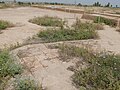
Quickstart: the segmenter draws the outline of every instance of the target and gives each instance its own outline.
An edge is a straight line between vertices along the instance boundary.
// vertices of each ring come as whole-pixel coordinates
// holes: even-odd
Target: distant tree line
[[[67,4],[54,2],[50,3],[48,2],[42,2],[45,4],[56,5],[67,5]]]
[[[112,6],[109,2],[104,6],[102,6],[102,4],[98,2],[96,2],[92,5],[94,6],[103,7],[112,7]]]
[[[102,5],[98,2],[96,2],[92,5],[95,6],[101,7],[100,6]]]
[[[80,3],[79,2],[77,6],[89,6],[102,7],[113,7],[113,5],[108,2],[106,5],[102,5],[100,2],[96,2],[92,5],[83,5]],[[116,9],[118,6],[119,5],[116,5]]]
[[[55,2],[20,2],[22,1],[16,2],[16,0],[14,0],[14,2],[20,5],[24,5],[25,4],[29,5],[34,4],[42,4],[55,5],[76,5],[74,4],[68,4]],[[83,5],[80,3],[77,4],[77,6],[89,7],[89,6],[102,7],[113,7],[113,5],[108,2],[106,5],[102,5],[100,2],[96,2],[92,5]],[[5,1],[0,1],[0,3],[5,3]],[[119,5],[116,5],[116,9],[118,6]]]
[[[0,1],[1,5],[2,4],[6,3],[4,1]]]
[[[54,2],[53,3],[45,2],[19,2],[21,1],[17,2],[19,5],[30,4],[30,5],[33,4],[40,4],[53,5],[69,5],[67,4]]]

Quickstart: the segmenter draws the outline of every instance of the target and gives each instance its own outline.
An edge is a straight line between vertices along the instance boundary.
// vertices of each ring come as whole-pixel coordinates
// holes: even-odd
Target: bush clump
[[[0,89],[4,90],[2,89],[5,87],[6,83],[4,82],[7,82],[10,77],[13,77],[17,74],[21,74],[22,70],[21,66],[19,64],[15,63],[15,62],[11,57],[8,51],[4,50],[6,51],[1,51],[0,54]]]
[[[16,80],[15,84],[16,82],[15,86],[15,90],[43,90],[41,85],[39,85],[33,80],[29,78],[23,78],[25,79],[20,79]]]
[[[13,78],[15,74],[20,74],[22,69],[21,69],[20,65],[16,64],[14,60],[13,60],[9,54],[9,52],[7,51],[4,51],[0,52],[0,77],[13,76]]]
[[[104,24],[114,27],[118,26],[117,25],[117,21],[113,19],[110,19],[102,17],[95,17],[94,22],[95,23],[106,23]]]
[[[73,46],[69,46],[63,45],[59,48],[62,55],[63,53],[65,56],[69,56],[78,57],[83,60],[83,61],[87,63],[87,68],[82,69],[82,70],[78,68],[77,67],[73,76],[72,75],[73,84],[79,88],[84,87],[85,89],[86,90],[120,90],[120,57],[119,55],[109,54],[104,52],[98,53],[93,53],[90,49],[90,51],[85,48],[81,48]]]
[[[69,61],[66,59],[70,59],[74,57],[80,57],[78,58],[82,57],[86,57],[88,54],[88,53],[87,49],[83,48],[79,48],[74,46],[68,45],[70,46],[63,44],[62,44],[58,46],[59,50],[59,54],[61,58],[62,61]]]
[[[75,23],[76,24],[71,25],[76,29],[88,29],[99,30],[103,30],[104,28],[102,24],[90,23],[88,22],[82,23],[78,18]]]
[[[117,20],[113,19],[111,19],[99,16],[95,16],[87,14],[84,14],[82,17],[83,19],[92,20],[95,22],[93,23],[103,23],[110,26],[115,27],[117,26]]]
[[[29,20],[29,22],[39,25],[46,26],[50,26],[63,27],[63,26],[65,23],[66,22],[62,21],[63,20],[57,17],[53,17],[45,16],[43,17],[36,17],[32,19]]]
[[[67,41],[73,40],[77,40],[88,39],[92,39],[97,37],[97,34],[95,30],[88,29],[84,30],[80,29],[82,30],[68,29],[48,29],[48,30],[40,32],[39,31],[38,37],[39,37],[46,42],[51,42],[64,41],[69,40]]]
[[[1,20],[0,21],[0,30],[3,30],[9,27],[12,27],[13,25],[13,24],[7,21]]]
[[[59,28],[55,29],[57,28],[48,29],[45,31],[40,32],[38,33],[38,37],[39,37],[43,40],[47,42],[51,42],[64,41],[76,40],[89,39],[93,39],[98,37],[98,36],[97,32],[96,32],[93,24],[87,23],[80,23],[79,25],[77,20],[76,24],[74,24],[72,29],[68,28]]]

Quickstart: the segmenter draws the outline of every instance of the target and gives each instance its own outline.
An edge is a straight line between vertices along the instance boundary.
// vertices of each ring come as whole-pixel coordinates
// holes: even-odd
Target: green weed
[[[13,24],[7,21],[1,20],[0,21],[0,30],[6,29],[6,28],[14,26],[13,25]]]
[[[33,80],[29,78],[24,78],[26,79],[20,79],[16,80],[15,89],[16,90],[43,90],[41,85],[39,85]]]
[[[90,29],[82,30],[78,30],[72,29],[74,30],[70,29],[49,29],[45,31],[43,31],[38,33],[38,37],[39,37],[46,42],[56,42],[61,41],[65,41],[69,40],[67,41],[73,40],[77,40],[88,39],[92,39],[97,37],[97,34],[95,30],[88,30]]]
[[[106,23],[104,24],[114,27],[118,26],[117,25],[117,21],[113,19],[110,19],[102,17],[97,17],[94,19],[94,23]]]
[[[66,22],[62,21],[63,20],[57,17],[53,17],[45,16],[43,17],[36,17],[32,19],[29,20],[29,22],[39,25],[46,26],[50,26],[63,27],[63,26],[65,23]]]
[[[3,51],[1,52],[0,53],[0,77],[13,76],[16,74],[20,74],[21,73],[21,69],[20,65],[16,64],[14,60],[13,60],[9,54],[9,52],[7,51]]]
[[[104,28],[102,24],[89,23],[89,22],[82,23],[79,19],[76,19],[76,20],[75,24],[71,25],[76,29],[87,29],[92,30],[90,29],[97,30],[103,30]]]
[[[82,23],[78,21],[77,20],[75,24],[74,24],[72,29],[68,28],[64,29],[66,28],[56,28],[48,29],[44,31],[42,31],[38,33],[38,37],[39,37],[46,42],[50,42],[65,41],[76,40],[89,39],[93,39],[98,37],[98,35],[96,31],[95,30],[95,26],[93,24],[87,23]]]
[[[1,51],[0,54],[0,89],[4,89],[3,88],[6,84],[10,77],[13,77],[18,74],[21,74],[22,70],[21,66],[14,61],[10,55],[8,51],[4,50],[5,51]]]
[[[117,20],[103,17],[99,16],[95,16],[87,14],[84,14],[82,17],[83,19],[92,20],[95,22],[93,23],[103,23],[110,26],[115,27],[117,26]]]
[[[81,48],[73,46],[63,45],[61,45],[59,49],[60,49],[61,54],[66,57],[78,57],[84,61],[82,62],[86,62],[87,64],[87,68],[82,69],[82,70],[78,68],[77,67],[73,76],[72,75],[73,84],[77,87],[79,88],[84,87],[85,90],[119,90],[120,88],[120,56],[118,55],[110,54],[106,52],[97,53],[93,53],[90,49],[90,52],[88,49],[84,48],[81,47]]]

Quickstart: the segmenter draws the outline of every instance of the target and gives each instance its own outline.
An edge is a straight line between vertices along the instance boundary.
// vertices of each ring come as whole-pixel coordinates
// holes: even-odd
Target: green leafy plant
[[[82,23],[79,19],[76,19],[75,25],[74,23],[72,26],[73,27],[76,29],[87,29],[92,30],[90,29],[97,30],[103,30],[104,28],[102,24],[89,23],[89,22]]]
[[[45,16],[43,17],[36,17],[32,19],[29,20],[29,22],[39,25],[46,26],[52,26],[63,27],[63,26],[65,23],[65,21],[61,21],[63,20],[57,17],[53,17]]]
[[[79,86],[83,86],[89,89],[90,88],[92,88],[96,90],[96,89],[99,90],[97,89],[110,90],[119,90],[120,88],[120,65],[119,67],[120,63],[120,56],[110,55],[101,56],[97,55],[99,56],[95,56],[90,59],[93,60],[89,67],[88,68],[84,70],[80,70],[76,71],[74,75],[73,76],[73,81],[75,84],[75,85],[79,87]]]
[[[39,85],[35,82],[36,81],[29,78],[23,78],[21,79],[16,80],[15,84],[16,82],[15,86],[15,90],[43,90],[41,85]]]
[[[97,17],[94,19],[94,23],[105,23],[105,24],[113,27],[117,26],[117,21],[113,19],[110,19],[102,17]]]
[[[110,26],[115,27],[117,26],[117,20],[104,17],[99,16],[95,16],[87,14],[84,14],[82,17],[82,19],[93,20],[95,24],[96,23],[103,23]]]
[[[88,39],[92,39],[97,37],[97,34],[95,30],[88,30],[90,29],[82,30],[78,30],[72,29],[74,30],[70,29],[49,29],[45,31],[43,31],[38,33],[38,37],[39,37],[46,42],[51,42],[64,41],[69,40],[67,41],[74,40]]]
[[[82,62],[86,62],[86,68],[82,69],[82,70],[78,68],[74,68],[77,69],[73,71],[75,72],[74,75],[72,77],[73,83],[75,86],[79,88],[84,87],[84,89],[89,90],[119,90],[120,88],[120,56],[118,55],[110,54],[106,52],[97,53],[93,53],[92,50],[86,49],[88,48],[82,48],[81,46],[81,48],[73,46],[63,45],[62,44],[59,48],[60,50],[60,54],[64,55],[66,57],[78,57],[84,61]],[[78,62],[77,65],[79,65],[80,66]]]
[[[0,54],[0,89],[4,89],[2,88],[6,85],[7,81],[11,78],[9,77],[13,77],[18,74],[21,74],[22,70],[21,66],[14,61],[10,55],[8,51],[4,50],[5,51],[1,51]]]
[[[77,20],[75,24],[74,24],[72,29],[68,28],[54,28],[48,29],[44,31],[42,31],[38,33],[38,37],[39,37],[46,42],[51,42],[64,41],[69,40],[67,41],[72,40],[76,40],[89,39],[93,39],[98,37],[98,35],[96,31],[95,30],[95,25],[88,23],[82,23],[78,21]]]
[[[0,30],[6,29],[6,28],[14,26],[13,25],[13,24],[7,21],[1,20],[0,21]]]
[[[13,76],[16,74],[20,74],[21,73],[21,69],[20,65],[16,64],[14,60],[13,60],[9,54],[9,52],[5,50],[5,51],[0,52],[0,77]]]
[[[78,58],[83,57],[85,57],[89,54],[88,53],[87,49],[83,48],[79,48],[74,46],[68,45],[70,46],[63,44],[61,44],[58,46],[59,50],[59,54],[61,58],[62,61],[68,61],[68,59],[75,57],[80,57]]]

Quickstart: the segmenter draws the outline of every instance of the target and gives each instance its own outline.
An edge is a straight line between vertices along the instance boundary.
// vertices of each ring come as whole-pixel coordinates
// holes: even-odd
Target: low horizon
[[[73,4],[76,2],[77,3],[85,4],[90,5],[94,4],[95,2],[99,2],[103,5],[107,4],[109,2],[114,6],[118,5],[119,7],[120,5],[120,0],[108,0],[110,1],[102,0],[16,0],[19,1],[29,1],[42,2],[56,2],[60,3]]]
[[[75,4],[76,1],[77,4],[80,3],[84,5],[91,5],[95,3],[95,2],[99,2],[103,5],[106,5],[108,2],[114,6],[118,5],[119,8],[120,6],[120,0],[108,0],[110,1],[102,0],[86,0],[88,1],[84,0],[16,0],[18,3],[18,1],[31,2],[55,2],[60,3],[71,4]],[[13,1],[11,0],[0,0],[1,1]]]

